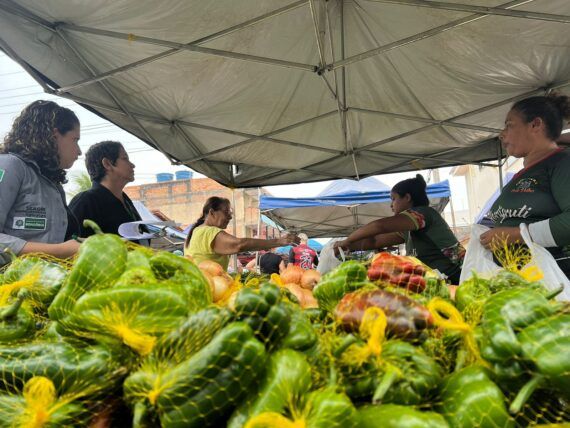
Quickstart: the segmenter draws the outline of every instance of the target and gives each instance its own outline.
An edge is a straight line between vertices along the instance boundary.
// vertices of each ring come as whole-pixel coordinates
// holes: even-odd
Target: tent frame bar
[[[440,120],[408,115],[396,113],[381,111],[355,107],[351,107],[347,110],[352,110],[358,112],[374,114],[405,120],[433,124],[443,126],[456,127],[458,128],[471,129],[494,134],[500,132],[502,129],[474,125],[454,122],[447,120]]]
[[[63,92],[67,92],[117,75],[134,69],[147,64],[181,52],[181,49],[175,48],[143,59],[108,71],[97,75],[92,78],[88,78],[77,82],[73,84],[62,87],[57,90],[58,94]],[[283,7],[251,19],[242,23],[233,26],[193,41],[187,44],[189,46],[193,45],[198,46],[229,34],[256,24],[265,20],[295,9],[306,4],[308,0],[300,0]]]
[[[488,7],[454,3],[450,3],[428,0],[373,0],[376,2],[411,6],[418,7],[425,7],[435,9],[439,9],[489,15],[507,16],[508,17],[536,20],[541,20],[553,22],[570,23],[570,16],[565,15],[542,13],[529,11],[515,10],[510,10],[503,7]],[[533,0],[528,0],[523,3],[528,3]]]
[[[190,163],[210,157],[222,152],[239,147],[257,140],[270,137],[273,135],[289,131],[290,130],[314,121],[322,119],[330,116],[336,114],[335,110],[329,112],[304,120],[270,132],[259,136],[255,136],[223,148],[211,151],[195,157],[189,159],[185,159],[181,161]]]
[[[185,51],[195,52],[203,54],[223,57],[233,59],[247,61],[288,68],[298,69],[303,71],[316,72],[317,67],[314,65],[265,57],[215,49],[202,47],[201,46],[184,44],[160,39],[141,36],[116,31],[104,30],[67,23],[58,23],[57,27],[64,30],[96,35],[124,40],[132,42],[155,45]]]
[[[175,122],[188,127],[201,129],[248,138],[249,142],[256,140],[261,140],[284,145],[304,148],[308,150],[319,151],[334,154],[339,154],[343,153],[342,151],[323,147],[318,147],[305,144],[270,137],[262,136],[222,128],[181,120]],[[234,147],[234,145],[224,148],[224,151]],[[237,144],[244,145],[242,144],[246,142],[235,143]]]
[[[162,153],[170,162],[174,164],[174,159],[169,154],[165,152],[137,118],[132,115],[110,88],[106,82],[101,82],[99,83],[119,108],[130,120],[134,122],[144,135],[146,139],[152,143],[158,151]],[[89,73],[94,74],[93,68],[83,56],[59,29],[56,28],[56,32],[59,36],[74,54],[78,58]]]
[[[463,18],[452,21],[442,25],[387,44],[373,49],[327,65],[325,70],[330,71],[340,67],[344,67],[353,63],[358,62],[377,55],[385,53],[390,51],[437,35],[445,31],[451,30],[459,27],[490,16],[489,13],[482,14],[478,13]],[[503,7],[514,7],[523,4],[528,3],[529,0],[515,0],[500,6]]]

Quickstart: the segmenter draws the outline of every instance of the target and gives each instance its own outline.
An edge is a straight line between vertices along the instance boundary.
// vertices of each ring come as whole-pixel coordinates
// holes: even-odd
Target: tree
[[[70,200],[72,198],[79,193],[87,190],[91,188],[92,184],[91,180],[89,176],[86,172],[77,172],[72,175],[71,179],[71,183],[73,186],[73,190],[66,192]]]

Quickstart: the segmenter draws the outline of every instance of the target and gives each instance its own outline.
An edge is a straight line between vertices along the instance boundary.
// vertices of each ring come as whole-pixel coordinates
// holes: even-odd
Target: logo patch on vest
[[[13,229],[22,230],[46,230],[46,218],[22,217],[14,217],[13,224]]]
[[[534,193],[535,191],[534,187],[538,184],[537,180],[533,178],[525,178],[521,179],[516,183],[515,188],[510,192],[513,193]]]

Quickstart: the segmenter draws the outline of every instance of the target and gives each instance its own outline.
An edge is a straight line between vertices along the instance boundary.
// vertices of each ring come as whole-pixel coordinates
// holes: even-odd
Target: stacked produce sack
[[[540,282],[529,282],[515,272],[504,271],[492,278],[476,276],[458,288],[455,302],[441,279],[416,260],[382,253],[368,264],[349,260],[322,277],[290,268],[283,276],[232,278],[215,263],[196,265],[187,258],[128,245],[113,235],[97,234],[85,240],[73,264],[36,256],[17,257],[0,275],[0,427],[110,426],[159,427],[410,427],[509,427],[570,422],[570,310],[566,304],[554,301]]]

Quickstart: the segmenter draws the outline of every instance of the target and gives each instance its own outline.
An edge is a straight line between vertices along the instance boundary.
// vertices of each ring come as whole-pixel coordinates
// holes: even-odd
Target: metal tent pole
[[[502,160],[502,146],[501,141],[497,138],[498,144],[498,163],[499,183],[499,187],[502,192],[504,185],[503,181]]]
[[[232,206],[234,211],[234,215],[232,217],[232,222],[233,232],[234,236],[237,236],[237,222],[236,218],[237,210],[235,195],[235,188],[232,188]],[[234,271],[237,275],[238,271],[238,255],[236,252],[233,262],[234,267]]]
[[[260,202],[261,194],[261,187],[258,187],[258,221],[257,232],[258,238],[262,239],[261,238],[261,230],[262,218]],[[256,263],[255,267],[257,273],[260,273],[260,269],[259,264],[260,258],[259,249],[256,253],[255,257]],[[268,238],[267,234],[266,236],[266,240]]]

